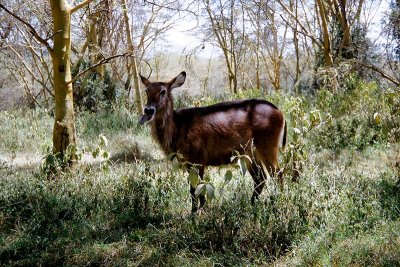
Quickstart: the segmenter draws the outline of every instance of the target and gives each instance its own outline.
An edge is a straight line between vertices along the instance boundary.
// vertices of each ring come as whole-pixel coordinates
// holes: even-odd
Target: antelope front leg
[[[191,212],[193,213],[197,211],[198,207],[198,201],[196,197],[195,196],[195,188],[194,188],[190,185],[189,184],[190,188],[190,192],[192,201],[192,208]]]
[[[203,179],[205,167],[202,165],[198,168],[199,170],[199,176],[202,182]],[[199,196],[200,200],[200,209],[204,206],[205,202],[205,195],[202,194]]]

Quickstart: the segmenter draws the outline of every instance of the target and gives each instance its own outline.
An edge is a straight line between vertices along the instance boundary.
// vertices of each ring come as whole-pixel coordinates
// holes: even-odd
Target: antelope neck
[[[167,106],[167,107],[161,116],[156,116],[152,124],[152,135],[158,142],[165,154],[167,155],[173,152],[177,152],[173,148],[173,143],[174,135],[176,130],[176,126],[173,119],[174,113],[173,103],[170,101]]]

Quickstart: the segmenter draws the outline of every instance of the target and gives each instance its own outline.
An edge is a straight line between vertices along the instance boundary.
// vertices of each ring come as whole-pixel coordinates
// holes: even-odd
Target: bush
[[[322,119],[323,123],[312,134],[312,139],[317,147],[338,150],[349,146],[358,149],[363,149],[370,145],[387,142],[398,142],[400,137],[399,133],[400,125],[399,98],[394,95],[391,90],[384,90],[380,88],[374,83],[365,84],[361,83],[356,89],[348,91],[342,94],[338,94],[332,93],[326,90],[321,90],[317,93],[315,103],[316,107],[322,111]]]
[[[116,98],[116,84],[112,79],[108,71],[106,69],[104,72],[104,76],[102,77],[97,73],[93,71],[90,71],[77,79],[73,84],[74,92],[74,103],[76,108],[80,110],[86,110],[94,112],[104,107],[109,107],[115,102]],[[92,66],[91,62],[82,60],[72,67],[72,76],[75,76],[82,71]]]

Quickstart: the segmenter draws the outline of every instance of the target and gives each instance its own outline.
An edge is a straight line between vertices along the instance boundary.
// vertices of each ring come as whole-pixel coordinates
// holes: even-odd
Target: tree
[[[354,27],[357,20],[358,20],[364,4],[364,0],[357,1],[355,0],[315,0],[315,6],[316,13],[309,12],[305,12],[301,15],[293,12],[292,4],[291,2],[289,7],[281,0],[277,0],[285,12],[291,19],[286,19],[290,24],[293,29],[296,29],[296,32],[302,34],[308,38],[323,52],[324,66],[329,67],[333,66],[335,60],[344,57],[347,59],[353,57],[350,52],[352,49],[352,27]],[[338,43],[337,41],[338,47],[334,49],[339,52],[335,54],[333,53],[332,40],[338,36],[336,35],[340,35],[340,40]],[[299,0],[304,9],[309,11],[312,9],[306,7],[307,5],[304,0]],[[338,27],[339,31],[332,31],[332,26],[336,24]],[[316,24],[311,23],[309,22],[315,20]],[[314,26],[317,26],[317,31],[314,30]],[[298,26],[301,30],[298,31]]]
[[[0,6],[3,9],[25,26],[38,42],[45,46],[52,59],[53,71],[53,81],[55,104],[55,120],[53,128],[53,153],[61,158],[68,156],[68,166],[73,166],[78,158],[74,150],[76,143],[75,118],[73,100],[73,93],[71,71],[71,15],[94,0],[86,0],[75,6],[71,7],[67,0],[49,0],[53,22],[53,35],[52,33],[53,44],[51,45],[48,40],[41,37],[33,26],[17,15],[9,10],[2,3]],[[71,148],[71,153],[67,155],[67,148]]]
[[[261,29],[257,29],[261,32],[261,40],[262,46],[261,53],[263,62],[264,60],[265,71],[270,82],[275,90],[279,90],[281,86],[281,71],[283,63],[283,54],[286,47],[287,22],[280,26],[280,22],[277,19],[275,14],[276,8],[275,1],[271,1],[270,3],[262,5],[260,4],[263,16],[262,21],[264,22]]]
[[[0,42],[0,60],[1,68],[7,70],[10,75],[10,80],[19,84],[23,90],[24,99],[31,108],[41,107],[43,106],[48,107],[49,99],[53,98],[51,72],[51,61],[45,46],[40,45],[30,34],[23,25],[14,22],[14,18],[5,14],[7,13],[0,9],[3,13],[0,16],[0,31],[1,35]],[[38,34],[42,36],[50,36],[50,26],[42,20],[35,19],[44,17],[46,12],[50,12],[50,8],[47,3],[41,2],[33,4],[29,2],[24,4],[23,15],[25,21],[28,21],[38,29]],[[12,9],[16,9],[20,3],[17,1],[11,1]],[[44,102],[39,100],[44,99]]]
[[[243,27],[237,27],[236,23],[240,22],[243,18],[243,11],[236,7],[236,1],[220,1],[213,4],[208,0],[203,0],[202,2],[206,11],[208,21],[210,22],[210,29],[217,42],[218,47],[222,50],[224,59],[226,64],[230,91],[236,94],[238,89],[238,69],[240,58],[243,46],[244,36],[243,22],[241,25]]]
[[[148,65],[149,57],[153,56],[151,49],[155,43],[161,39],[167,30],[171,29],[178,20],[174,17],[176,13],[180,12],[182,7],[178,2],[166,0],[158,1],[154,2],[146,1],[139,5],[133,0],[119,0],[115,1],[118,5],[111,11],[110,18],[108,36],[109,41],[104,48],[107,51],[111,51],[111,54],[124,53],[126,52],[131,56],[112,61],[110,65],[112,70],[113,77],[125,86],[127,106],[129,106],[129,101],[132,89],[135,95],[136,110],[141,113],[141,84],[138,80],[138,72],[149,73],[145,69]],[[130,14],[135,14],[131,18]]]
[[[85,44],[80,51],[82,55],[87,49],[89,56],[90,61],[92,64],[96,64],[101,61],[104,57],[102,50],[103,50],[106,37],[106,30],[108,27],[109,14],[111,11],[110,0],[103,0],[92,9],[88,9],[87,30],[87,40]],[[105,70],[104,68],[104,64],[101,64],[92,70],[103,79]]]
[[[388,66],[393,76],[393,79],[397,80],[398,85],[400,82],[400,23],[400,0],[392,0],[390,4],[390,10],[388,14],[387,19],[384,24],[385,28],[385,32],[387,37],[386,50],[386,54]]]
[[[130,27],[127,7],[126,0],[121,0],[122,9],[124,21],[126,36],[128,44],[128,48],[129,52],[133,55],[127,63],[128,82],[130,83],[131,77],[133,78],[133,85],[135,93],[135,99],[137,108],[139,111],[143,110],[142,100],[141,95],[140,89],[139,76],[137,60],[137,52],[133,43],[133,39],[132,39]]]

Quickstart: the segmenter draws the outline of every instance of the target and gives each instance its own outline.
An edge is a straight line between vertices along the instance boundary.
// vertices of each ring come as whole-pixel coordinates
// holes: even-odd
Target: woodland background
[[[169,265],[174,266],[244,265],[321,266],[399,266],[400,260],[400,0],[279,0],[263,1],[239,0],[223,1],[195,0],[191,1],[73,0],[28,1],[8,0],[0,3],[0,266],[68,265],[127,266]],[[148,127],[140,127],[137,123],[145,99],[138,75],[150,76],[151,81],[167,81],[184,70],[189,74],[186,83],[174,92],[176,108],[207,105],[225,100],[255,97],[269,100],[285,112],[288,124],[288,145],[280,156],[286,182],[282,190],[272,178],[256,206],[249,205],[253,181],[239,163],[225,168],[210,168],[204,182],[209,184],[207,207],[199,214],[191,215],[188,176],[177,163],[168,161],[151,139]]]

